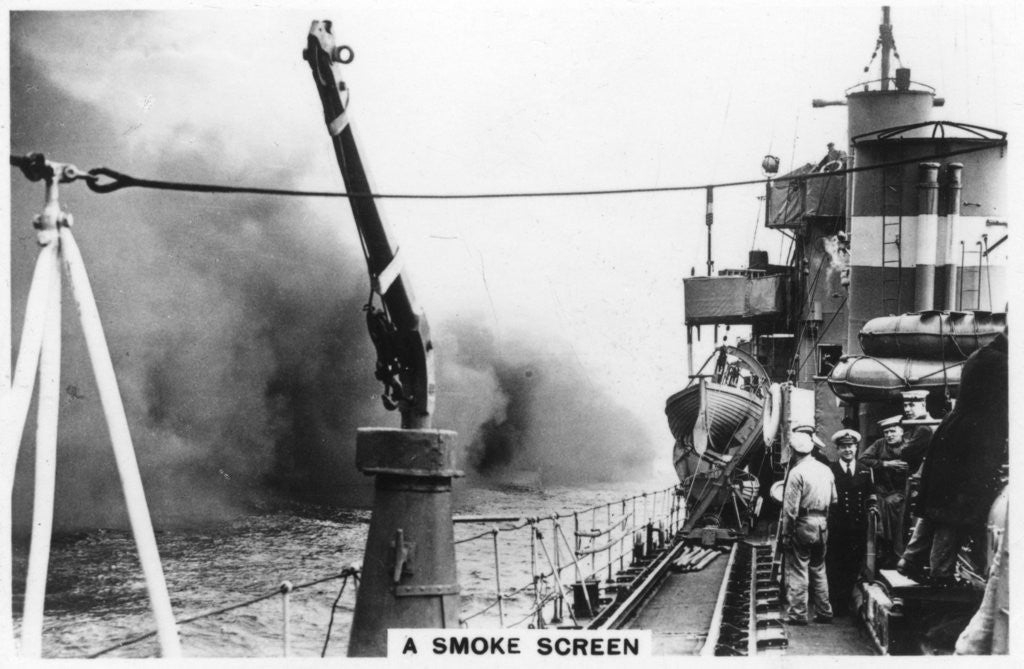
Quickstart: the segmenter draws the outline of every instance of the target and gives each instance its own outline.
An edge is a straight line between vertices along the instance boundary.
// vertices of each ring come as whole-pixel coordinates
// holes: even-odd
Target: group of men
[[[832,436],[838,457],[830,462],[815,447],[812,425],[797,426],[790,436],[791,459],[784,490],[781,533],[785,559],[786,590],[788,599],[787,620],[793,624],[806,624],[812,613],[816,622],[830,622],[833,616],[851,614],[856,582],[864,577],[869,506],[874,505],[879,511],[881,552],[893,562],[903,551],[908,476],[920,468],[931,437],[931,427],[919,424],[905,429],[903,421],[918,421],[929,418],[925,406],[927,391],[910,391],[903,394],[904,413],[878,422],[884,435],[858,454],[862,435],[851,429],[842,429]]]
[[[878,421],[883,435],[858,454],[862,435],[852,429],[843,429],[831,436],[839,458],[831,462],[815,447],[813,426],[799,426],[789,435],[792,455],[784,489],[781,525],[788,606],[786,613],[788,623],[830,622],[834,615],[848,615],[856,610],[855,591],[858,580],[870,578],[866,563],[868,513],[878,513],[878,566],[893,568],[910,577],[938,585],[951,584],[958,551],[970,529],[984,526],[984,517],[1000,486],[994,473],[1005,458],[1005,417],[998,415],[966,418],[955,409],[936,430],[926,408],[927,390],[903,392],[903,414]],[[972,468],[975,478],[946,480],[949,465]],[[1001,400],[982,387],[982,408],[990,413]],[[992,445],[977,455],[978,433],[984,431]],[[908,503],[908,496],[920,489],[918,504]],[[964,438],[964,422],[973,428],[970,441]],[[904,538],[912,520],[914,530],[909,542]]]

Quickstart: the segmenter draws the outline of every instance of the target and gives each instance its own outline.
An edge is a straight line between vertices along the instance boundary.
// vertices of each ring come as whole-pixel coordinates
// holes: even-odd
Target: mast
[[[887,91],[889,87],[890,57],[893,46],[893,37],[892,26],[890,22],[890,6],[882,6],[882,22],[879,28],[881,45],[882,49],[881,54],[881,90]]]

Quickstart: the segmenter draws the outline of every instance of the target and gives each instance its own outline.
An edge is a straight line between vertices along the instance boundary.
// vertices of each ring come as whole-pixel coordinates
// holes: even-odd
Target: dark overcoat
[[[984,524],[991,505],[1001,489],[1000,469],[1008,460],[1008,361],[1006,336],[1000,335],[994,342],[972,354],[964,365],[957,404],[936,429],[923,467],[917,509],[919,514],[935,522],[958,526],[975,526]]]

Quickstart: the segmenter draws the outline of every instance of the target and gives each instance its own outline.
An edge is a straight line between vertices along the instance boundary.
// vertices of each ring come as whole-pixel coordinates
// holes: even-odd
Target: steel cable
[[[789,176],[731,181],[711,184],[652,187],[551,191],[433,194],[427,193],[354,193],[226,185],[138,178],[104,167],[90,169],[85,179],[90,190],[99,193],[107,193],[128,187],[135,187],[162,190],[216,194],[243,194],[312,197],[323,197],[368,199],[447,200],[594,196],[693,191],[731,187],[806,180],[836,176],[943,159],[1007,146],[1006,139],[987,141],[979,146],[937,153],[932,155],[899,160],[867,166],[849,167],[837,171]],[[26,161],[24,157],[11,155],[10,164],[19,166]],[[107,177],[111,180],[103,183],[101,177]]]
[[[282,588],[278,587],[272,591],[260,596],[241,602],[209,611],[176,621],[179,626],[218,615],[249,606],[282,594]],[[138,636],[125,640],[87,656],[88,659],[94,659],[113,651],[145,640],[155,636],[158,632],[154,630]],[[340,573],[295,586],[291,589],[295,591],[340,578],[346,579],[350,576],[355,576],[358,572],[353,569],[347,569]]]

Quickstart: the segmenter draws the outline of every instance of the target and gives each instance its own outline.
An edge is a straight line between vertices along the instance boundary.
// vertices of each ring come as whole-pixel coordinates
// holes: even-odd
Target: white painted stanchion
[[[8,421],[4,428],[3,460],[0,464],[0,473],[3,477],[4,491],[13,490],[14,469],[35,382],[47,314],[46,310],[52,278],[52,268],[57,262],[56,257],[57,253],[56,244],[50,244],[42,249],[38,258],[29,292],[14,378],[8,400]]]
[[[57,447],[57,435],[60,393],[61,335],[61,277],[59,260],[53,258],[50,270],[51,278],[46,322],[39,364],[39,394],[37,410],[35,477],[32,528],[21,635],[21,656],[31,658],[41,658],[45,594],[53,524]]]
[[[0,431],[0,657],[14,657],[15,651],[12,611],[13,601],[11,586],[13,577],[12,538],[12,497],[17,455],[29,407],[41,350],[46,317],[46,305],[53,273],[51,268],[58,266],[56,244],[52,243],[43,247],[38,257],[27,299],[25,315],[13,383],[4,396],[5,405],[0,413],[5,419]]]
[[[81,256],[70,229],[60,227],[61,253],[78,310],[103,409],[110,434],[117,466],[125,496],[127,509],[146,581],[163,657],[181,657],[180,643],[157,547],[127,420],[97,308]]]

